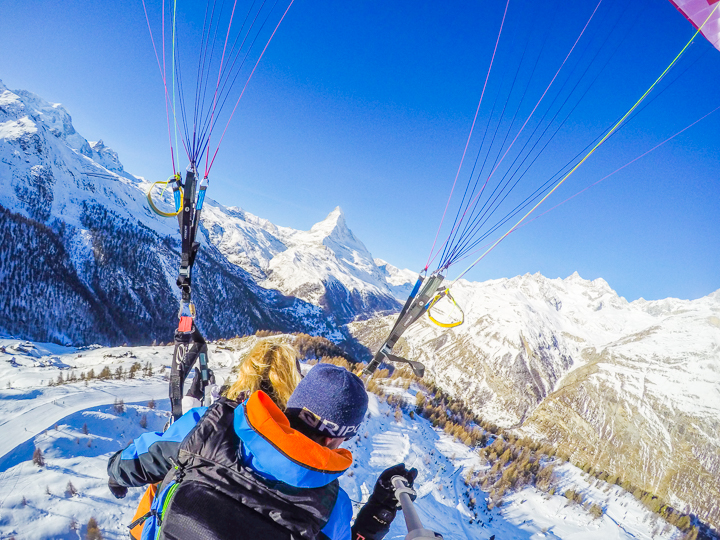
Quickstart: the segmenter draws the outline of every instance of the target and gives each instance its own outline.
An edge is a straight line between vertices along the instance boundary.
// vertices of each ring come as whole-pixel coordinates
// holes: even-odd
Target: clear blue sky
[[[456,172],[484,82],[505,2],[347,2],[296,0],[261,62],[236,113],[212,171],[209,196],[228,206],[236,205],[280,225],[306,230],[338,205],[344,209],[349,225],[375,256],[417,271],[424,266]],[[626,299],[698,298],[720,288],[720,151],[720,110],[659,149],[508,237],[467,276],[474,281],[539,272],[548,277],[565,277],[577,270],[584,279],[604,278]],[[69,2],[4,0],[0,5],[0,78],[10,89],[26,89],[67,108],[79,133],[91,140],[102,139],[116,151],[128,171],[155,180],[165,179],[171,172],[162,85],[140,1]],[[557,84],[573,69],[589,66],[598,79],[524,182],[524,197],[626,111],[690,39],[694,29],[667,0],[604,0]],[[661,86],[681,76],[591,158],[538,211],[551,207],[631,160],[720,105],[720,53],[700,37]],[[474,161],[494,97],[507,88],[524,50],[526,63],[543,51],[533,79],[521,70],[517,84],[526,83],[527,98],[518,106],[519,93],[508,94],[509,109],[519,107],[517,128],[534,105],[595,7],[595,2],[512,0],[498,54],[466,163]],[[183,43],[198,43],[203,14],[202,2],[180,6],[187,19],[182,35]],[[593,63],[579,55],[587,44],[589,51],[602,50]],[[157,19],[159,1],[147,0],[152,16]],[[459,184],[466,182],[470,169],[464,166]]]

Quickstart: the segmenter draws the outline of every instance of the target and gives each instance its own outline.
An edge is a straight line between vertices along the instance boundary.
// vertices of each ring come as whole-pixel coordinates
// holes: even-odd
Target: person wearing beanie
[[[340,440],[349,439],[356,434],[367,410],[368,398],[362,381],[355,375],[341,367],[330,364],[317,364],[297,386],[287,403],[286,413],[294,428],[311,437],[323,437]]]
[[[223,397],[209,408],[199,407],[187,412],[164,433],[146,433],[109,459],[108,472],[112,485],[131,487],[161,482],[153,507],[144,518],[143,538],[195,540],[256,539],[286,539],[381,540],[387,533],[397,510],[397,501],[390,483],[392,476],[403,475],[411,485],[418,471],[399,464],[382,472],[370,498],[351,527],[353,511],[349,497],[339,486],[338,479],[353,463],[352,453],[339,445],[357,434],[367,410],[368,399],[362,380],[342,367],[318,363],[300,382],[288,400],[285,413],[260,389],[241,403]]]

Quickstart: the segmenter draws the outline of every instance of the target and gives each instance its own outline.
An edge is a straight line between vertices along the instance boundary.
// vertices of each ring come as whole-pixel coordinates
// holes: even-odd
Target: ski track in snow
[[[376,434],[372,439],[372,451],[369,462],[370,467],[379,467],[386,468],[401,462],[404,462],[409,453],[410,443],[408,435],[403,433],[392,432]]]

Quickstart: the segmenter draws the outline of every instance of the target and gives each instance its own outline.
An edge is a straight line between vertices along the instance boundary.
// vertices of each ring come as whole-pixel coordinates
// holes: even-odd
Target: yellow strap
[[[147,193],[147,197],[148,203],[151,209],[158,215],[162,217],[175,217],[182,211],[182,207],[175,212],[165,212],[159,209],[154,203],[151,196],[152,190],[157,184],[164,184],[167,188],[167,185],[174,181],[175,181],[175,177],[170,177],[172,178],[165,181],[158,181],[153,183],[150,187]],[[181,199],[183,193],[181,187],[180,189]]]
[[[456,327],[464,323],[464,312],[458,305],[450,293],[448,289],[444,289],[444,290],[440,292],[434,297],[429,306],[427,312],[428,318],[435,324],[441,327],[446,328],[451,328]],[[460,312],[462,316],[460,321],[453,323],[442,323],[433,318],[431,314],[431,310],[433,307],[443,296],[447,296],[450,300]]]

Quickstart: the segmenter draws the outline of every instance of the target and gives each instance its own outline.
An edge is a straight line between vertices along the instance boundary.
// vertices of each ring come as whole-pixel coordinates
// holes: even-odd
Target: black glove
[[[369,501],[362,507],[351,529],[351,540],[381,540],[388,532],[391,524],[395,517],[397,510],[396,508],[388,508],[380,505],[371,497]]]
[[[195,374],[190,387],[187,392],[186,395],[198,400],[202,400],[204,397],[204,388],[202,384],[202,380],[201,376],[200,371],[196,366],[194,369]],[[215,378],[214,374],[212,370],[208,370],[208,377],[211,384],[215,382]]]
[[[376,483],[372,496],[379,503],[388,507],[395,507],[399,504],[395,494],[395,489],[391,482],[392,478],[396,476],[401,476],[406,479],[410,488],[413,488],[413,483],[417,476],[418,472],[416,468],[406,469],[404,462],[384,470],[379,477]]]
[[[386,469],[379,477],[373,492],[368,501],[360,511],[352,528],[352,540],[358,540],[364,538],[368,540],[380,540],[386,535],[395,516],[397,511],[398,500],[395,496],[395,490],[391,483],[391,479],[396,476],[403,476],[408,482],[410,488],[419,472],[414,468],[407,470],[404,463]]]
[[[117,483],[110,477],[108,481],[108,486],[111,492],[115,497],[115,498],[120,499],[124,498],[127,494],[129,488],[122,486]]]

